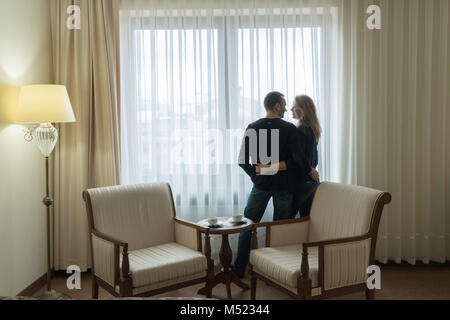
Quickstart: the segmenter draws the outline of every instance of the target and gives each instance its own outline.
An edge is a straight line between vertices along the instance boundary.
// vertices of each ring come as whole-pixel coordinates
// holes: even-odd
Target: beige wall
[[[15,295],[46,272],[46,223],[45,208],[41,202],[44,195],[44,160],[34,143],[25,143],[21,126],[8,123],[14,110],[14,92],[20,85],[35,83],[52,83],[50,18],[49,11],[50,0],[0,0],[0,296]]]

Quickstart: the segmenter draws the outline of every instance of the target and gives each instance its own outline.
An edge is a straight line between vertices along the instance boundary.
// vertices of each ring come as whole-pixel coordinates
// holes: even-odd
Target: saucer
[[[236,222],[235,222],[231,220],[230,221],[231,224],[234,225],[239,225],[247,223],[246,222],[244,219],[243,220]]]

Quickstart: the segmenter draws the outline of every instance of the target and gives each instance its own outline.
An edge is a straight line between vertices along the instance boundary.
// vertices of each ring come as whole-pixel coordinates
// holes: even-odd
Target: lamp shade
[[[76,122],[75,118],[67,91],[65,86],[61,85],[27,85],[21,87],[19,95],[18,108],[16,121],[19,123],[49,123],[72,122]]]

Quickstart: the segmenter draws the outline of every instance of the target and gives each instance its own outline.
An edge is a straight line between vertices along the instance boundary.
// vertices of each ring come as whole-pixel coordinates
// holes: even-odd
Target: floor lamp
[[[26,131],[25,140],[30,141],[34,140],[40,150],[45,157],[46,173],[46,195],[43,200],[47,210],[47,291],[39,298],[54,300],[67,298],[67,296],[52,289],[51,284],[51,262],[50,258],[51,254],[50,215],[50,208],[54,203],[49,191],[49,157],[56,144],[58,136],[58,131],[51,123],[76,122],[66,87],[59,85],[27,85],[20,88],[17,118],[17,123],[28,123],[39,124],[39,126],[32,127]]]

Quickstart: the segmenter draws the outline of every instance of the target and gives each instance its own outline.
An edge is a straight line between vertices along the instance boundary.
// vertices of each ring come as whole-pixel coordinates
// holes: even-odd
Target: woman
[[[311,170],[311,172],[305,177],[303,172],[298,169],[296,163],[292,158],[273,165],[256,164],[256,170],[257,174],[267,174],[273,170],[280,171],[288,170],[292,171],[294,194],[291,212],[291,218],[295,218],[299,211],[301,217],[307,217],[311,208],[312,200],[319,184],[319,174],[316,169],[318,162],[318,157],[317,146],[322,132],[314,103],[312,99],[305,95],[295,97],[294,103],[291,110],[293,118],[298,120],[297,129],[297,133],[300,139],[300,146]]]
[[[312,170],[307,177],[303,177],[304,173],[299,171],[294,159],[289,159],[276,164],[269,165],[257,164],[256,169],[257,174],[266,174],[263,172],[271,172],[273,168],[280,171],[287,170],[291,170],[298,183],[294,181],[295,187],[291,214],[291,218],[295,218],[299,211],[301,218],[309,215],[313,197],[316,190],[319,184],[319,175],[316,169],[318,162],[318,153],[317,148],[321,133],[321,127],[318,119],[315,105],[313,101],[309,96],[304,95],[300,95],[296,97],[291,110],[294,119],[298,119],[297,132],[299,139],[301,148],[309,165]]]
[[[318,164],[318,144],[322,131],[317,115],[316,107],[312,99],[306,95],[300,95],[296,97],[291,110],[294,119],[298,120],[297,131],[300,137],[301,147],[308,162],[311,168],[316,169]],[[292,218],[294,218],[299,211],[301,218],[309,215],[313,197],[316,190],[319,184],[319,178],[316,170],[317,175],[305,183],[299,185],[294,195]]]

